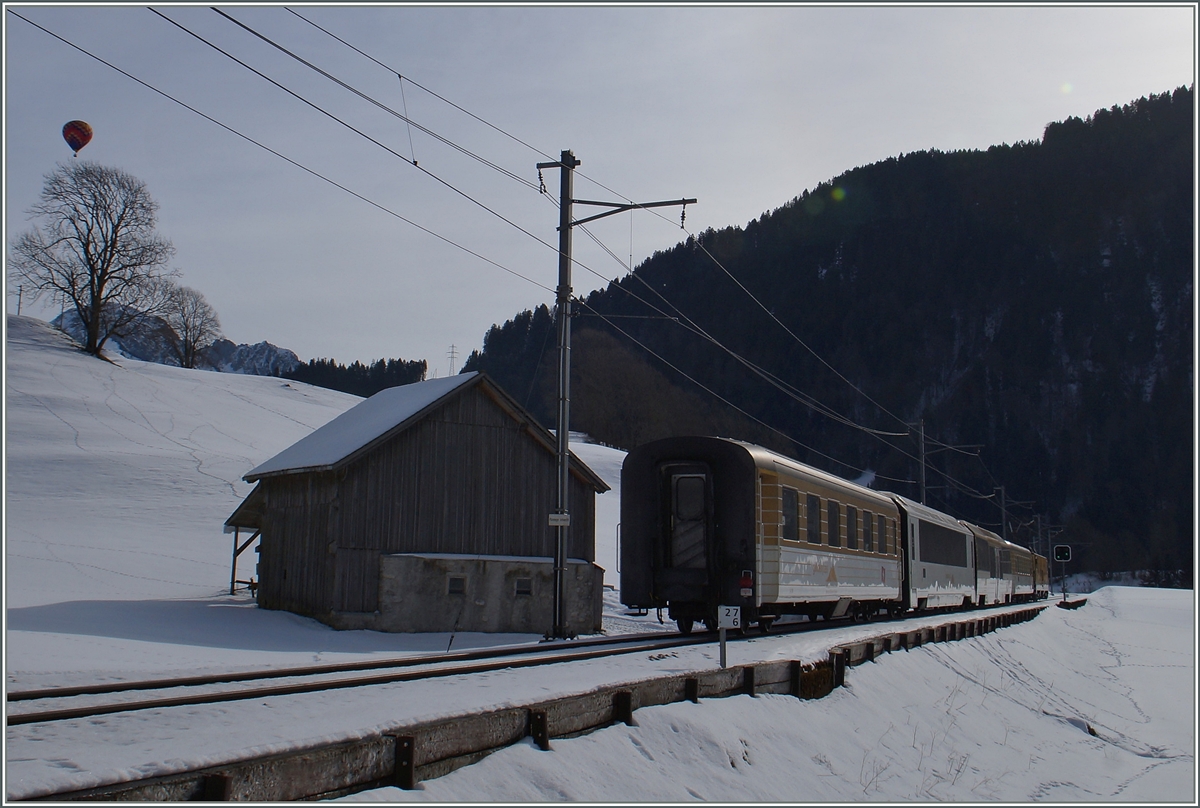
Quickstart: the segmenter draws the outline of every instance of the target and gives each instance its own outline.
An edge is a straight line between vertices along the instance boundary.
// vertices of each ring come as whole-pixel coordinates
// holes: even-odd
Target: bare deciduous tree
[[[168,282],[170,287],[166,295],[167,302],[161,316],[176,334],[172,347],[182,368],[195,368],[200,351],[222,336],[219,320],[215,311],[200,292],[192,288],[180,286]]]
[[[142,181],[121,170],[88,162],[71,162],[46,175],[40,201],[28,210],[35,228],[19,235],[12,245],[12,273],[32,300],[47,295],[53,302],[74,310],[85,328],[85,351],[98,356],[108,337],[120,335],[143,316],[159,313],[165,301],[165,279],[179,274],[166,266],[174,251],[173,245],[155,232],[158,206]]]

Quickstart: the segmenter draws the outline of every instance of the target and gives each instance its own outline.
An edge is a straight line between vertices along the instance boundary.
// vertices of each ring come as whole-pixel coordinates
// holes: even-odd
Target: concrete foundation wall
[[[335,613],[330,623],[339,628],[357,628],[396,632],[478,632],[543,634],[553,627],[553,559],[541,557],[456,555],[452,554],[393,554],[380,557],[378,612],[370,613]],[[582,634],[598,632],[602,627],[603,568],[582,560],[568,560],[566,576],[566,619],[571,632]]]

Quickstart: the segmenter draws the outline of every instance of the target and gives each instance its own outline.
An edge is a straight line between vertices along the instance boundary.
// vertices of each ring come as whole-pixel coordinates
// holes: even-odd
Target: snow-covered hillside
[[[6,441],[7,601],[9,609],[80,600],[131,600],[209,596],[228,589],[232,541],[222,533],[223,522],[252,487],[240,479],[247,471],[361,400],[356,397],[273,378],[188,370],[119,357],[105,362],[80,352],[66,336],[33,318],[8,316],[6,362]]]

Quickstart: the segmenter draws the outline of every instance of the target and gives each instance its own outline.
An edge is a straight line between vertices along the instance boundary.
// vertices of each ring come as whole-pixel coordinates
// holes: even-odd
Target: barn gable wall
[[[260,605],[320,616],[333,612],[373,612],[379,609],[379,555],[405,553],[450,553],[479,555],[554,556],[556,534],[546,521],[556,504],[556,459],[486,393],[478,384],[449,399],[433,412],[336,472],[276,476],[262,481],[267,491],[260,562]],[[569,557],[594,561],[594,490],[572,475]]]

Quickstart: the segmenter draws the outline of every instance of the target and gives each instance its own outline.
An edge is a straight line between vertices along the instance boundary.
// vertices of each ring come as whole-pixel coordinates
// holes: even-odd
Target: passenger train
[[[954,518],[902,496],[873,490],[811,467],[759,446],[725,438],[675,437],[651,442],[629,452],[622,466],[620,562],[621,602],[632,609],[666,609],[684,635],[698,623],[715,629],[718,605],[740,606],[743,625],[757,624],[765,631],[782,615],[807,615],[810,619],[857,618],[1028,601],[1049,596],[1047,560],[985,529]]]

